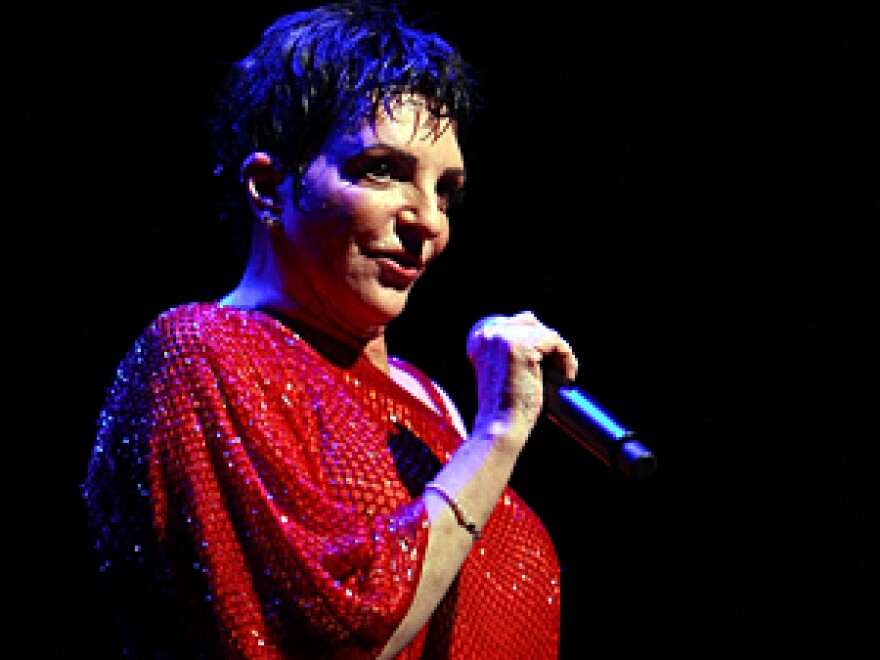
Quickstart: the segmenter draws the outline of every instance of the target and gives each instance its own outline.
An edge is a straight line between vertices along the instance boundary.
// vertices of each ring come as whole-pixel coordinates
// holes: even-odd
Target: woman
[[[229,220],[244,220],[249,233],[247,262],[239,284],[220,301],[185,304],[158,315],[122,360],[102,414],[83,492],[125,648],[134,657],[360,658],[556,658],[559,649],[559,567],[551,540],[541,522],[506,484],[542,408],[541,360],[551,359],[572,379],[577,362],[567,342],[529,313],[487,317],[473,326],[466,347],[477,378],[478,410],[469,430],[446,392],[414,366],[389,355],[384,328],[402,312],[415,283],[448,243],[450,210],[465,185],[465,168],[460,139],[475,103],[473,81],[460,54],[439,36],[409,27],[393,4],[339,3],[281,17],[265,31],[259,45],[233,68],[214,126],[220,177],[231,186]]]

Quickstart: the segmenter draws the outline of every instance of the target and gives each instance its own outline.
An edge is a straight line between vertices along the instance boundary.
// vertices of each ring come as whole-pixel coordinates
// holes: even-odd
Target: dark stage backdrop
[[[452,393],[468,417],[474,410],[473,380],[464,349],[466,331],[481,315],[531,309],[570,339],[582,361],[580,384],[644,439],[660,460],[656,477],[640,484],[613,474],[546,420],[540,423],[514,477],[514,484],[551,528],[564,567],[562,658],[634,658],[657,652],[683,657],[867,657],[876,636],[870,633],[875,557],[868,550],[878,517],[867,501],[876,468],[875,437],[859,424],[858,411],[869,409],[867,357],[875,342],[866,327],[877,294],[869,279],[869,225],[877,222],[876,28],[850,8],[777,8],[771,3],[658,3],[648,6],[546,2],[523,5],[450,1],[427,4],[428,24],[458,43],[479,70],[487,106],[470,146],[468,202],[453,222],[451,246],[416,289],[407,312],[389,330],[392,351],[420,365]],[[121,4],[94,11],[72,6],[12,27],[22,47],[4,59],[17,93],[5,92],[16,118],[6,121],[6,144],[26,152],[18,169],[26,185],[7,201],[28,241],[7,260],[17,273],[9,282],[29,303],[7,318],[38,342],[22,359],[24,429],[7,440],[21,450],[15,511],[23,517],[6,536],[24,580],[17,630],[35,650],[25,657],[102,657],[110,648],[78,496],[104,391],[122,354],[155,314],[172,305],[220,296],[234,284],[242,264],[226,246],[216,216],[206,124],[224,60],[241,55],[270,18],[299,4],[267,2],[195,7]]]

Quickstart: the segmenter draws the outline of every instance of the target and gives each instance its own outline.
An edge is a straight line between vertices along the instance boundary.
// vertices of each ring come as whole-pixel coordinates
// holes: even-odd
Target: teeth
[[[407,268],[416,267],[412,260],[406,258],[405,256],[396,254],[388,254],[384,255],[379,255],[391,260],[400,265]]]

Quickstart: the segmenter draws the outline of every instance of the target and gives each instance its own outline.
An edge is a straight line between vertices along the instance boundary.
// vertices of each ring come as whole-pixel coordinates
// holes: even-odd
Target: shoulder
[[[282,366],[288,371],[315,368],[322,362],[315,350],[292,329],[273,316],[261,310],[234,307],[215,302],[194,302],[171,308],[157,315],[141,336],[141,341],[153,349],[159,348],[166,357],[182,356],[207,358],[216,365],[230,365],[235,362],[239,367],[258,368],[278,368]]]
[[[148,331],[159,333],[189,331],[196,332],[244,325],[247,321],[247,312],[235,308],[225,307],[213,302],[192,302],[170,308],[158,314],[149,325]]]
[[[225,355],[242,354],[253,348],[270,345],[276,342],[276,336],[281,334],[278,324],[271,317],[256,311],[227,307],[214,302],[193,302],[166,309],[155,316],[140,333],[129,353],[129,358],[139,362],[165,362],[170,359],[176,361],[206,357],[217,359]]]
[[[393,371],[400,375],[394,378],[402,387],[431,407],[437,409],[438,405],[434,403],[438,401],[442,410],[436,411],[446,415],[463,438],[467,436],[467,430],[461,414],[453,400],[442,386],[416,366],[396,356],[391,356],[388,360]]]
[[[148,337],[173,344],[198,343],[213,343],[225,340],[240,340],[249,335],[263,335],[278,328],[278,324],[270,317],[257,311],[225,306],[215,302],[192,302],[170,308],[158,314],[147,327],[143,334]]]
[[[468,434],[466,425],[460,412],[454,402],[448,394],[445,389],[432,380],[433,385],[444,402],[447,411],[456,429],[462,438],[466,438]]]

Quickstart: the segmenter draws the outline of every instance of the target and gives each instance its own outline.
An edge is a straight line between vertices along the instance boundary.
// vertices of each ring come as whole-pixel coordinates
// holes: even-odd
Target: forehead
[[[461,166],[462,157],[459,147],[455,122],[447,117],[439,116],[429,108],[424,98],[417,95],[401,95],[378,105],[375,113],[360,115],[354,120],[342,124],[330,134],[327,144],[333,150],[356,152],[377,144],[389,145],[415,153],[422,151],[437,151],[448,154],[456,161],[453,165]]]

